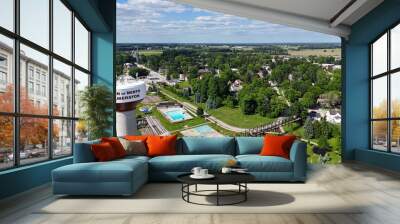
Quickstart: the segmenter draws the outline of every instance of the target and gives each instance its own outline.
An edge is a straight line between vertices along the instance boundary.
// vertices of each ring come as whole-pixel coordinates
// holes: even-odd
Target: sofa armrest
[[[293,163],[294,168],[293,175],[295,181],[304,181],[306,180],[307,166],[307,145],[304,141],[296,140],[293,144],[290,151],[290,159]]]
[[[100,141],[99,140],[95,140],[93,141],[84,142],[80,143],[76,143],[74,144],[73,163],[80,163],[95,162],[96,160],[91,150],[91,145],[94,144],[100,143]]]

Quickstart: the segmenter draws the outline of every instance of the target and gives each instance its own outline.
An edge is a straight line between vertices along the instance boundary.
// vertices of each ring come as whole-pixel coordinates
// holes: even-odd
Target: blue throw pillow
[[[218,154],[235,155],[235,145],[234,138],[230,137],[183,137],[180,141],[180,145],[182,154],[194,155],[199,154]]]
[[[260,153],[263,146],[263,137],[236,137],[236,153],[237,155],[252,154],[258,154]]]

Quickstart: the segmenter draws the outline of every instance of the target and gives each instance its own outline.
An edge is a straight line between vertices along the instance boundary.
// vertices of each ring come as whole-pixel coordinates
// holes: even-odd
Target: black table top
[[[218,173],[212,173],[215,177],[211,179],[194,179],[190,177],[191,173],[186,174],[178,175],[177,180],[183,183],[190,184],[227,184],[246,183],[251,182],[255,180],[255,178],[253,175],[246,173],[247,174],[239,173],[230,173],[226,174]]]

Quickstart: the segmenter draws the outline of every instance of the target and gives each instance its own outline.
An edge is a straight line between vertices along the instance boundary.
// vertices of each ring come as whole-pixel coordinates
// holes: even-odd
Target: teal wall
[[[22,192],[41,185],[48,183],[51,179],[51,171],[56,168],[62,166],[67,165],[72,163],[72,157],[57,160],[49,161],[43,163],[26,166],[10,170],[7,170],[0,173],[0,181],[1,185],[0,192],[0,199]]]
[[[107,85],[111,90],[115,90],[114,57],[115,42],[116,18],[116,4],[115,0],[66,0],[80,16],[92,31],[92,50],[91,54],[92,58],[92,83],[101,83]],[[47,183],[51,181],[51,171],[56,168],[62,166],[72,163],[72,157],[62,159],[54,160],[0,172],[0,199],[16,194]],[[110,126],[110,132],[114,132],[115,122],[112,128]],[[113,105],[114,101],[109,103]],[[115,121],[115,114],[113,120]]]
[[[396,170],[400,170],[400,157],[395,155],[370,150],[370,138],[369,107],[370,103],[369,92],[369,43],[394,24],[400,21],[400,0],[385,0],[384,2],[353,25],[349,40],[342,40],[344,55],[344,62],[343,97],[343,114],[345,118],[343,122],[343,151],[342,155],[344,160],[355,160],[389,169]]]
[[[114,65],[115,53],[116,31],[116,5],[115,0],[108,0],[106,1],[102,1],[97,5],[100,11],[103,16],[105,22],[110,29],[106,32],[93,32],[91,40],[92,42],[92,71],[93,75],[92,78],[92,82],[102,84],[108,86],[115,96],[115,72]],[[116,135],[115,122],[115,109],[112,117],[113,123],[112,127],[109,128],[110,135]],[[115,102],[110,102],[110,105],[115,105]]]

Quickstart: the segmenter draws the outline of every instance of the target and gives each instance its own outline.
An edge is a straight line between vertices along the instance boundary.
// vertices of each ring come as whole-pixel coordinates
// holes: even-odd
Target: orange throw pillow
[[[147,142],[148,150],[148,156],[152,157],[166,155],[176,155],[176,143],[177,137],[178,136],[175,135],[171,136],[148,136],[146,142]]]
[[[117,158],[117,157],[113,148],[111,144],[107,142],[103,142],[98,144],[93,144],[91,145],[91,149],[97,161],[101,162],[113,160]]]
[[[106,142],[110,143],[110,144],[114,150],[115,154],[118,157],[116,158],[121,158],[126,156],[126,152],[123,146],[119,140],[118,138],[114,137],[103,137],[101,140],[101,142]]]
[[[148,137],[149,136],[143,135],[145,136],[132,136],[128,135],[123,137],[126,138],[124,139],[131,141],[143,141],[145,143]]]
[[[296,139],[296,136],[292,135],[279,136],[269,135],[265,135],[264,140],[263,148],[262,149],[260,155],[265,156],[278,156],[283,157],[289,159],[290,149],[293,143]]]

